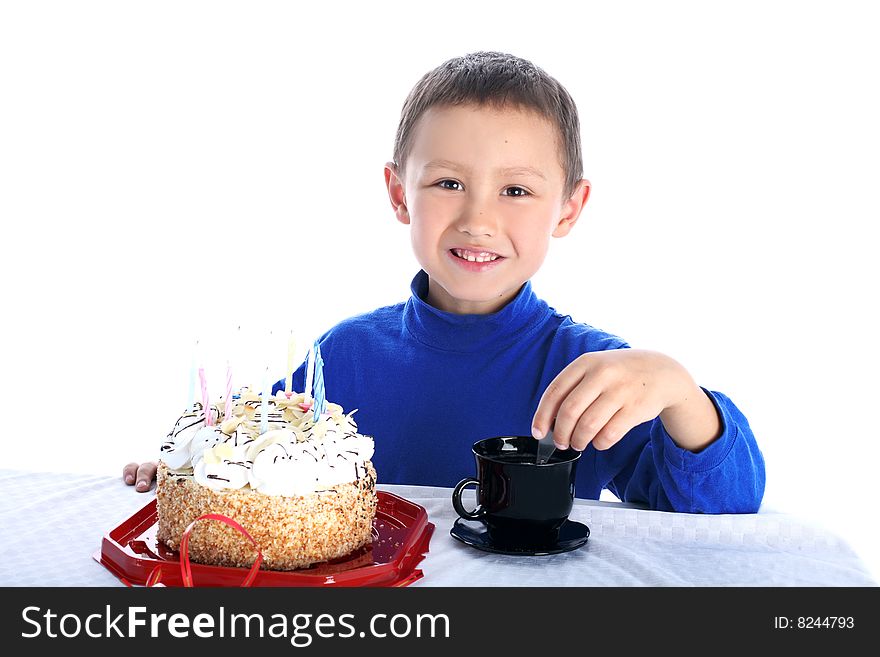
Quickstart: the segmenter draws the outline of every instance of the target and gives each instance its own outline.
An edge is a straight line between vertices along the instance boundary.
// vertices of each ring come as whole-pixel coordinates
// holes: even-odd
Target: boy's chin
[[[497,286],[481,286],[477,289],[473,286],[462,285],[436,286],[441,289],[433,293],[429,292],[429,299],[433,298],[440,307],[446,307],[454,312],[479,313],[490,313],[498,310],[505,305],[517,294],[522,284],[508,287]]]

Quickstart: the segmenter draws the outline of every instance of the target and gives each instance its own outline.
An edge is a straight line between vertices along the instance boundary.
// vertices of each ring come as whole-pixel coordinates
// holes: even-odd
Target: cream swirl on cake
[[[174,427],[163,442],[160,449],[160,458],[173,470],[191,467],[190,443],[201,429],[205,428],[205,415],[201,402],[196,402],[193,409],[183,414],[177,421]],[[209,413],[213,423],[217,421],[219,414],[216,408],[210,406]]]
[[[374,452],[373,438],[358,434],[353,412],[344,415],[339,404],[328,403],[325,412],[315,424],[311,410],[302,408],[303,393],[289,397],[280,392],[268,400],[268,432],[260,434],[262,405],[260,396],[243,387],[233,404],[230,419],[205,427],[205,416],[199,403],[180,418],[162,446],[161,459],[168,467],[173,477],[192,477],[200,484],[217,491],[249,488],[268,495],[299,496],[329,489],[336,485],[357,481],[365,476],[367,464]],[[211,418],[218,415],[216,407],[210,405]]]
[[[251,449],[252,463],[250,474],[250,484],[252,488],[270,495],[280,495],[289,496],[309,494],[319,489],[321,454],[316,440],[297,440],[301,434],[294,430],[277,430],[264,433]]]

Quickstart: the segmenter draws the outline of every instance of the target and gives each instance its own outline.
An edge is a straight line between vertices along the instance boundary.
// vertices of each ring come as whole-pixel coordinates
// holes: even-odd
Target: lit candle
[[[320,346],[316,343],[315,349],[314,376],[314,403],[312,408],[314,421],[317,423],[325,409],[326,405],[323,372],[323,361],[320,350]]]
[[[304,404],[308,404],[311,398],[314,369],[315,355],[315,347],[318,344],[316,340],[315,345],[309,349],[306,368],[306,376],[304,394]]]
[[[292,382],[294,366],[295,342],[292,329],[291,329],[288,341],[287,367],[285,389],[288,399],[292,393]]]

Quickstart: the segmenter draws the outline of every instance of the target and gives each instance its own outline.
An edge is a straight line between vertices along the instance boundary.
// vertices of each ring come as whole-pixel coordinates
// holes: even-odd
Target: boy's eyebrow
[[[546,180],[546,176],[539,170],[530,166],[515,166],[496,169],[496,172],[503,175],[521,175],[534,176]],[[435,159],[424,165],[423,169],[442,168],[446,168],[468,172],[471,170],[467,167],[448,160],[442,159]]]

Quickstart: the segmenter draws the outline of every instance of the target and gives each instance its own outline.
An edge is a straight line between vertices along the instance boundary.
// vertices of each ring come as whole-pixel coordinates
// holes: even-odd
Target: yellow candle
[[[285,389],[285,393],[292,393],[292,381],[294,368],[295,340],[291,329],[288,342],[287,367]]]

